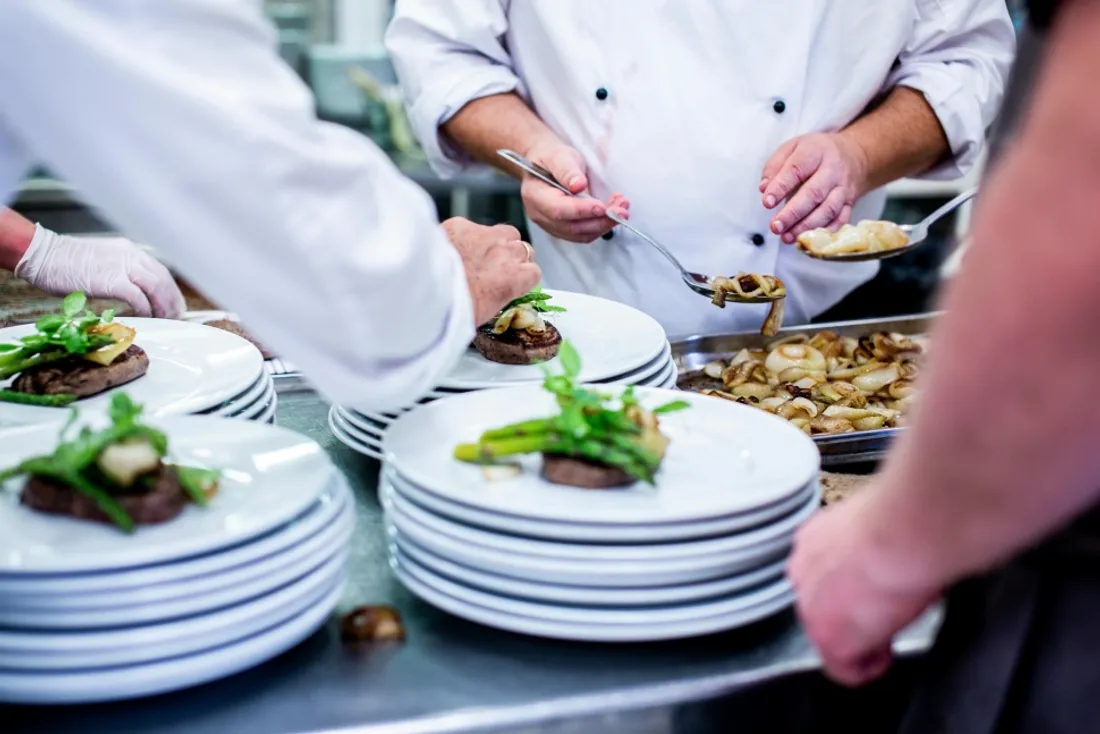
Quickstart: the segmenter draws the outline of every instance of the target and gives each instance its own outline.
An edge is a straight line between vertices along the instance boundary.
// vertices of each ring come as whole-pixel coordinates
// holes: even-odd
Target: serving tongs
[[[909,242],[901,247],[876,251],[856,252],[828,254],[821,254],[799,247],[799,251],[812,258],[829,261],[848,262],[857,262],[893,258],[914,250],[926,241],[931,227],[941,219],[974,197],[978,191],[978,187],[973,187],[955,197],[918,223],[910,225],[899,225],[900,230],[905,233]]]
[[[605,216],[612,221],[633,233],[660,252],[670,263],[678,269],[685,284],[695,292],[712,300],[715,298],[714,278],[687,270],[671,252],[655,240],[632,225],[626,220],[607,209]],[[548,170],[513,151],[504,149],[496,151],[501,157],[545,183],[570,196],[596,200],[586,193],[576,194],[558,182]],[[746,297],[726,291],[725,302],[744,303],[768,303],[782,299],[784,296],[763,294]]]

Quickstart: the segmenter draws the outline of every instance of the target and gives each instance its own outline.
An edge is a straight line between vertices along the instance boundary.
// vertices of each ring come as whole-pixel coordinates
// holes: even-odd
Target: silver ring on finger
[[[521,242],[525,249],[527,262],[534,262],[535,256],[535,251],[532,245],[526,242]]]

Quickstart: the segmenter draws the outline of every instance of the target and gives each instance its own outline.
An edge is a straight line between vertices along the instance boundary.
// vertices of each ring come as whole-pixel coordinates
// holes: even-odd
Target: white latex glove
[[[16,275],[51,295],[63,296],[74,291],[82,291],[90,298],[103,298],[120,300],[128,304],[137,315],[172,319],[179,318],[185,307],[184,297],[167,268],[126,238],[76,237],[57,234],[37,224],[36,231],[31,243],[15,270]]]

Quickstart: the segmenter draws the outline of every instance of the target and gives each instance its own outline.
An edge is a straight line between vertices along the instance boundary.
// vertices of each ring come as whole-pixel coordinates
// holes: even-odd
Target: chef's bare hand
[[[610,231],[616,225],[604,215],[610,209],[621,217],[628,218],[630,203],[619,194],[615,194],[605,203],[596,199],[571,197],[529,174],[525,174],[521,186],[521,193],[527,213],[533,222],[553,237],[576,243],[590,243]],[[589,186],[584,161],[576,150],[556,140],[537,144],[528,150],[527,157],[551,172],[557,181],[574,193],[587,192]]]
[[[100,237],[75,237],[57,234],[38,225],[30,245],[15,268],[15,274],[47,293],[62,296],[74,291],[82,291],[90,298],[116,299],[127,303],[138,316],[174,319],[180,317],[185,307],[184,297],[168,269],[161,263],[128,239]]]
[[[869,486],[856,495],[814,517],[797,534],[788,574],[795,588],[797,609],[806,632],[821,655],[827,674],[839,683],[850,686],[864,685],[885,674],[892,664],[892,642],[895,635],[919,617],[940,595],[942,588],[911,583],[903,566],[877,538],[881,535],[881,525],[874,527],[867,512],[868,500],[874,497],[874,486]]]
[[[794,138],[781,146],[765,165],[760,186],[764,207],[774,209],[787,200],[771,222],[771,229],[787,243],[793,243],[802,232],[823,227],[834,230],[849,222],[854,204],[864,192],[866,173],[865,157],[859,145],[841,133],[813,133]]]
[[[462,218],[451,218],[442,223],[443,230],[461,256],[474,305],[476,324],[483,324],[489,321],[509,302],[527,293],[541,281],[541,270],[533,261],[534,248],[521,240],[519,230],[509,225],[483,226]]]

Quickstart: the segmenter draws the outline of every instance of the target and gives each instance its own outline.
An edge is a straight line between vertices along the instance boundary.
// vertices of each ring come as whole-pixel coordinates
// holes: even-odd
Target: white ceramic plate
[[[396,563],[424,584],[463,601],[497,611],[551,621],[582,624],[621,625],[661,624],[692,621],[697,619],[736,613],[768,602],[781,597],[789,596],[794,589],[786,578],[776,579],[764,586],[742,591],[728,597],[696,603],[623,609],[546,604],[498,595],[470,588],[446,579],[398,553]]]
[[[232,399],[221,406],[204,414],[220,416],[235,416],[264,404],[270,394],[274,394],[274,380],[265,372],[250,389],[237,398]]]
[[[263,423],[272,424],[277,413],[278,399],[273,388],[270,399],[257,410],[246,412],[234,417],[247,420],[251,420]]]
[[[606,625],[551,622],[524,616],[504,613],[475,605],[445,594],[422,582],[406,570],[405,563],[395,563],[394,571],[400,581],[413,593],[428,603],[459,617],[494,628],[546,638],[595,642],[639,642],[678,639],[721,632],[744,626],[771,616],[787,608],[794,601],[793,593],[780,597],[754,608],[733,614],[725,614],[706,619],[662,624],[650,623],[639,625]]]
[[[16,630],[90,630],[100,628],[126,628],[175,620],[180,621],[185,617],[208,614],[260,598],[313,571],[327,559],[318,555],[300,558],[281,570],[205,594],[192,594],[168,600],[138,605],[88,609],[66,607],[49,609],[24,610],[0,608],[0,626]]]
[[[206,509],[190,505],[177,519],[157,526],[142,526],[129,535],[113,526],[36,512],[18,504],[21,477],[0,488],[0,574],[67,573],[121,569],[190,557],[241,543],[284,524],[301,514],[322,495],[336,470],[320,445],[297,433],[257,423],[203,416],[177,416],[150,421],[168,434],[170,458],[184,464],[222,469],[221,489]],[[0,467],[12,466],[27,458],[52,451],[57,443],[57,426],[43,425],[7,431],[0,435]]]
[[[199,412],[219,405],[249,388],[264,371],[262,355],[256,347],[238,336],[219,330],[188,322],[159,319],[120,318],[119,322],[138,330],[135,342],[149,355],[150,365],[146,375],[128,384],[75,403],[82,411],[104,411],[109,403],[111,393],[123,389],[137,402],[145,406],[146,415],[175,415]],[[6,404],[3,409],[3,421],[10,424],[30,424],[66,419],[68,409]],[[10,342],[33,332],[33,324],[0,329],[0,343]]]
[[[479,467],[453,459],[455,444],[476,441],[485,430],[559,412],[553,396],[536,386],[473,392],[429,404],[403,416],[388,429],[384,441],[384,456],[399,474],[420,487],[452,501],[494,512],[535,519],[578,523],[645,524],[707,520],[758,509],[797,493],[818,475],[820,456],[812,440],[785,420],[755,408],[694,393],[638,387],[637,397],[649,408],[674,400],[689,402],[690,409],[661,416],[662,431],[672,440],[654,486],[639,484],[610,491],[595,491],[550,484],[540,477],[540,456],[524,456],[522,475],[507,481],[488,481]]]
[[[738,514],[704,522],[643,525],[578,524],[538,521],[493,513],[446,500],[420,489],[395,473],[390,466],[385,468],[384,476],[398,494],[407,497],[435,514],[477,527],[533,538],[571,542],[584,542],[608,544],[623,543],[651,543],[683,541],[722,536],[760,526],[776,518],[793,512],[804,505],[816,489],[816,482],[809,484],[801,491],[781,501],[752,512]]]
[[[355,415],[341,408],[336,408],[336,416],[340,423],[341,427],[345,428],[358,438],[367,439],[371,443],[381,447],[385,429],[372,424],[369,420]]]
[[[396,548],[402,556],[437,574],[466,586],[518,598],[569,605],[615,607],[632,607],[693,602],[725,596],[777,580],[783,575],[787,563],[785,559],[754,571],[708,582],[678,586],[642,588],[599,588],[533,583],[497,575],[461,565],[435,555],[417,546],[408,539],[400,536]]]
[[[109,618],[129,618],[131,608],[140,608],[141,621],[178,616],[174,609],[201,606],[215,608],[221,599],[238,592],[242,594],[260,584],[294,578],[309,570],[309,564],[332,557],[350,538],[354,524],[354,515],[350,503],[345,505],[339,518],[314,536],[281,552],[248,564],[217,573],[175,581],[122,590],[90,591],[69,595],[19,595],[13,598],[0,599],[0,625],[11,617],[13,626],[27,626],[24,621],[40,614],[49,619],[61,613],[66,619],[86,614],[87,624],[81,624],[76,618],[62,627],[92,627],[101,612],[106,612]],[[17,643],[18,637],[9,637],[6,631],[0,629],[0,654]]]
[[[817,508],[807,508],[807,512],[798,516],[789,533],[735,554],[716,554],[710,556],[655,562],[615,561],[579,561],[504,554],[472,546],[435,533],[407,517],[394,513],[386,513],[387,529],[395,539],[407,538],[423,548],[461,564],[496,574],[533,582],[605,588],[627,588],[680,585],[707,581],[753,571],[776,562],[787,555],[793,542],[794,529]]]
[[[336,439],[347,447],[356,452],[367,456],[376,460],[381,461],[382,457],[381,449],[368,446],[352,437],[346,428],[339,423],[340,419],[333,407],[328,414],[328,421],[330,430]]]
[[[434,533],[488,552],[543,559],[585,562],[632,562],[645,564],[696,558],[722,554],[733,555],[783,536],[789,536],[800,523],[798,518],[807,517],[814,508],[807,502],[795,512],[778,518],[764,526],[723,537],[685,542],[627,545],[567,543],[533,539],[484,530],[457,523],[429,512],[395,493],[391,486],[385,484],[382,488],[382,501],[386,510],[409,519]]]
[[[0,672],[0,702],[34,704],[74,704],[124,700],[182,689],[223,678],[258,665],[280,655],[313,634],[331,614],[343,594],[344,583],[342,579],[318,604],[290,620],[244,640],[199,654],[146,664],[72,673],[36,672]]]
[[[554,314],[551,319],[564,338],[570,341],[580,354],[583,366],[580,380],[592,382],[604,380],[636,370],[652,361],[666,348],[668,340],[663,329],[658,322],[642,312],[617,302],[588,295],[557,291],[547,291],[553,295],[552,303],[566,308],[567,312]],[[520,384],[541,383],[544,378],[541,365],[504,365],[489,361],[471,348],[464,355],[455,369],[444,379],[442,386],[449,389],[474,390],[496,387],[505,384]],[[556,370],[556,359],[546,363]]]
[[[65,671],[141,664],[183,655],[190,655],[239,641],[289,620],[320,602],[342,578],[347,558],[346,547],[328,556],[309,573],[266,595],[240,605],[172,622],[117,630],[68,633],[27,633],[27,649],[19,652],[0,651],[0,670]],[[35,649],[35,637],[50,643],[49,649]]]
[[[345,479],[336,472],[330,485],[316,502],[297,518],[269,533],[241,544],[178,562],[100,573],[82,573],[70,575],[12,575],[0,572],[0,596],[24,595],[34,600],[44,597],[114,592],[122,593],[174,583],[199,584],[208,576],[233,576],[242,572],[247,566],[301,545],[311,543],[318,534],[331,531],[340,515],[350,510],[351,496]],[[0,648],[5,644],[4,632],[0,632]]]

